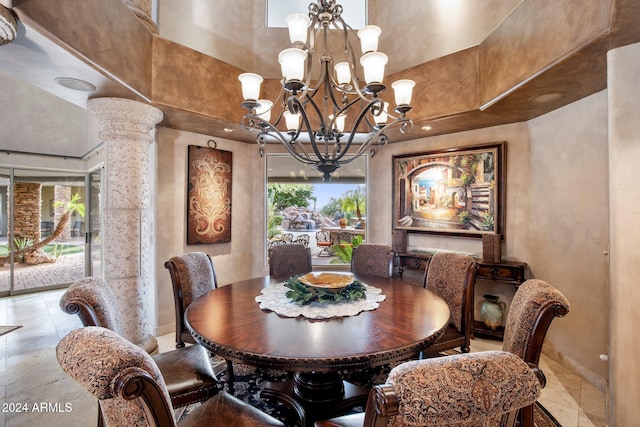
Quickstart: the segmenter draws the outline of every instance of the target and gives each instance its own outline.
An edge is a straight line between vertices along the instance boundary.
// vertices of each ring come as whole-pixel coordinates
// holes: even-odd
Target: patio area
[[[55,287],[69,284],[83,277],[85,269],[85,259],[84,250],[80,252],[61,256],[53,263],[46,263],[34,265],[21,263],[14,263],[14,286],[13,290],[18,293],[31,290],[38,288],[55,288]],[[10,264],[6,264],[0,268],[0,292],[9,292],[10,270]],[[83,238],[77,238],[64,244],[76,244],[81,246],[85,243]],[[0,245],[6,245],[6,238],[4,238]]]
[[[60,257],[55,263],[49,263],[34,265],[16,264],[14,270],[14,291],[23,291],[38,288],[43,288],[67,284],[84,277],[84,253],[79,253]],[[9,290],[8,288],[10,271],[8,266],[0,268],[0,292]]]

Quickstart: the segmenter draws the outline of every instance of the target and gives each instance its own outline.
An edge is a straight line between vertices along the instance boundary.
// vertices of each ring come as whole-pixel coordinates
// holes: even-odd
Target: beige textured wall
[[[604,390],[605,382],[595,382],[593,376],[607,378],[608,365],[599,359],[599,355],[608,353],[609,320],[608,239],[608,174],[607,91],[599,93],[529,122],[530,158],[529,192],[531,201],[528,246],[524,252],[534,277],[549,281],[560,289],[571,302],[571,312],[565,318],[554,321],[546,339],[577,371]]]
[[[608,232],[608,185],[606,114],[606,92],[602,92],[529,122],[502,126],[393,144],[379,151],[369,164],[369,205],[381,207],[370,212],[368,229],[370,241],[391,244],[392,207],[390,203],[392,188],[392,155],[421,152],[507,140],[507,182],[505,240],[502,251],[504,259],[528,262],[528,276],[548,281],[564,292],[572,304],[572,312],[565,318],[554,321],[547,337],[545,351],[555,354],[562,352],[562,361],[602,389],[606,388],[607,366],[597,358],[608,350],[608,284],[607,258],[602,254],[607,250]],[[409,235],[409,246],[415,248],[435,248],[481,254],[481,242],[477,239],[423,235]]]
[[[640,90],[640,43],[613,50],[608,53],[609,127],[610,136],[609,157],[611,173],[610,187],[611,271],[611,349],[610,358],[611,370],[610,399],[612,403],[609,425],[622,427],[638,425],[637,404],[640,400],[640,344],[637,327],[640,320],[640,289],[637,280],[640,275],[640,250],[638,244],[640,240],[640,208],[638,170],[640,159],[640,101],[638,97]]]
[[[232,242],[207,245],[186,245],[187,145],[207,146],[208,136],[159,127],[156,136],[158,146],[157,161],[156,204],[157,208],[156,231],[157,323],[157,334],[161,335],[175,331],[172,287],[168,271],[164,267],[164,262],[173,256],[187,252],[204,251],[212,257],[219,285],[266,274],[264,255],[264,159],[260,158],[254,145],[216,138],[217,148],[233,152],[232,211]]]

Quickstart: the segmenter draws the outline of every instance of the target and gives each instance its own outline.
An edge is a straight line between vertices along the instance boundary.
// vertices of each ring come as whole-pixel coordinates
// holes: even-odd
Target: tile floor
[[[77,316],[67,315],[59,309],[58,302],[64,290],[56,290],[12,297],[0,298],[0,325],[21,325],[23,327],[0,337],[0,427],[35,426],[41,425],[49,427],[68,426],[82,427],[95,426],[97,418],[97,402],[61,370],[55,358],[55,344],[71,330],[82,326]],[[564,427],[605,426],[605,397],[603,393],[543,355],[541,366],[547,377],[547,385],[540,400]],[[472,346],[474,351],[498,348],[500,344],[494,341],[474,340]],[[165,350],[173,348],[173,334],[159,337],[160,348]]]

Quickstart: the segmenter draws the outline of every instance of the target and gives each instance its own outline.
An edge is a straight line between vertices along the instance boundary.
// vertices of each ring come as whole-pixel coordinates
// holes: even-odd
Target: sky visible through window
[[[319,211],[328,204],[331,198],[337,199],[350,190],[355,190],[359,186],[365,187],[361,184],[334,184],[329,183],[325,184],[313,184],[313,196],[317,198],[315,211]],[[310,208],[313,209],[313,201],[310,201]]]

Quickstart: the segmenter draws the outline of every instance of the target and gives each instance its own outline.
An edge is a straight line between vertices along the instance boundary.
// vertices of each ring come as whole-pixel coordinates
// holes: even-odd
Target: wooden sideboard
[[[476,276],[474,286],[474,293],[477,287],[477,282],[488,282],[499,285],[505,285],[512,286],[516,288],[526,280],[525,275],[526,263],[509,261],[501,261],[497,263],[486,262],[476,258],[477,265]],[[409,253],[396,253],[396,272],[401,279],[406,269],[412,270],[424,273],[431,257],[431,253],[409,252]],[[504,332],[504,328],[500,327],[495,330],[492,330],[485,326],[483,322],[473,319],[474,335],[497,339],[502,339]]]

